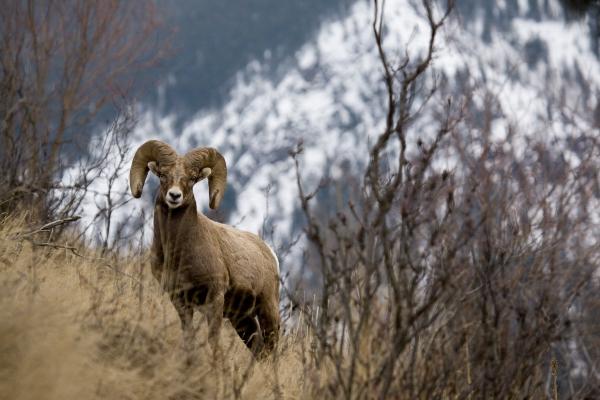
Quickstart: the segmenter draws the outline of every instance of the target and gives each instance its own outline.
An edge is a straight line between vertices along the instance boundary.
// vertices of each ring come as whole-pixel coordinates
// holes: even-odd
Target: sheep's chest
[[[185,290],[189,290],[192,288],[223,286],[227,285],[227,278],[224,267],[219,264],[223,262],[210,251],[199,252],[196,246],[189,246],[187,239],[178,243],[182,246],[173,246],[169,248],[163,244],[163,252],[162,263],[158,263],[153,269],[153,273],[164,289],[169,292]]]

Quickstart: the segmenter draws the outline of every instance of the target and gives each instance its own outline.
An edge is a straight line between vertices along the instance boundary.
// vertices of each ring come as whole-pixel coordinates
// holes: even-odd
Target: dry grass
[[[295,330],[283,337],[276,355],[257,364],[227,322],[223,335],[226,362],[217,366],[212,360],[212,353],[206,343],[205,322],[197,318],[197,359],[191,367],[185,364],[178,318],[168,298],[160,292],[145,262],[138,257],[131,260],[115,259],[108,267],[105,261],[81,258],[66,250],[34,247],[27,242],[16,241],[10,237],[21,229],[17,220],[6,220],[0,225],[0,393],[11,399],[89,399],[100,398],[123,399],[266,398],[310,398],[305,377],[308,376],[306,343]]]

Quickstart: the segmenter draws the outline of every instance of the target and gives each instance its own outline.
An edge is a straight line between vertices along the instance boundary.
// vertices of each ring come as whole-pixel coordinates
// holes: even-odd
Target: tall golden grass
[[[144,256],[125,258],[113,254],[109,260],[97,258],[92,251],[80,245],[76,254],[67,249],[40,247],[14,237],[24,229],[19,219],[6,219],[0,223],[0,397],[11,399],[148,399],[307,398],[319,374],[310,365],[306,337],[297,328],[289,329],[282,338],[275,355],[264,361],[257,363],[226,321],[223,333],[224,361],[218,365],[212,359],[212,352],[206,342],[205,322],[199,315],[195,321],[198,331],[191,366],[184,355],[178,318],[168,298],[163,294],[151,274]]]

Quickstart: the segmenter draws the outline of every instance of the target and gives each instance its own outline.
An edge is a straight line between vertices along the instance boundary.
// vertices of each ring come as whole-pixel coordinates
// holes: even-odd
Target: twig
[[[48,232],[52,229],[58,226],[64,225],[73,222],[77,221],[82,217],[78,216],[69,217],[53,221],[44,225],[41,227],[31,231],[27,232],[21,232],[16,234],[16,235],[10,238],[15,239],[25,238],[31,236],[35,234],[44,232]]]
[[[57,249],[62,249],[70,251],[74,255],[84,259],[102,263],[100,264],[116,273],[124,276],[130,279],[140,286],[143,286],[141,282],[136,278],[116,268],[106,261],[106,259],[99,257],[90,257],[82,254],[77,247],[65,243],[65,244],[47,241],[37,241],[31,238],[32,235],[43,232],[48,232],[55,227],[79,220],[81,216],[73,216],[48,223],[37,229],[26,233],[20,233],[9,238],[12,240],[28,240],[32,245],[40,247],[47,247]]]

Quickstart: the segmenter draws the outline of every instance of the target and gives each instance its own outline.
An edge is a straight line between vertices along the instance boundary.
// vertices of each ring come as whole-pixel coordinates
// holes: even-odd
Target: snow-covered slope
[[[360,1],[355,4],[346,18],[325,23],[314,38],[303,46],[285,66],[272,66],[267,53],[264,59],[250,63],[237,77],[228,102],[220,109],[202,110],[177,131],[173,116],[160,116],[149,110],[143,111],[133,139],[135,147],[150,138],[159,138],[174,145],[178,151],[184,152],[196,146],[214,146],[221,150],[227,159],[230,173],[230,188],[225,205],[227,222],[255,232],[275,227],[273,240],[276,247],[291,238],[300,225],[294,169],[288,151],[300,141],[304,143],[301,174],[308,186],[315,185],[321,176],[336,177],[346,173],[359,173],[365,161],[370,141],[379,133],[383,125],[383,92],[381,68],[374,43],[371,27],[373,12],[370,2]],[[483,108],[486,93],[493,93],[499,101],[492,126],[494,135],[501,138],[509,124],[529,134],[562,135],[569,134],[557,107],[567,107],[573,110],[595,109],[600,85],[600,63],[592,50],[589,28],[585,21],[566,23],[558,0],[493,1],[492,18],[476,5],[469,16],[456,16],[448,23],[438,41],[434,68],[447,81],[446,93],[463,91],[468,87],[475,105]],[[428,25],[418,2],[407,0],[388,0],[386,4],[386,47],[394,60],[399,60],[406,50],[414,60],[424,51],[428,38]],[[140,214],[141,201],[130,203],[119,212],[120,218]],[[196,196],[203,209],[207,208],[207,188],[203,182],[196,189]],[[412,135],[427,133],[427,119],[422,125],[414,125]],[[92,215],[96,206],[91,196],[85,207],[86,216]],[[533,16],[531,8],[535,1],[546,4]],[[119,185],[126,189],[128,174],[124,174]],[[584,119],[578,122],[580,129],[585,129],[590,123]],[[488,25],[498,17],[498,25]]]

